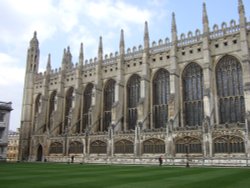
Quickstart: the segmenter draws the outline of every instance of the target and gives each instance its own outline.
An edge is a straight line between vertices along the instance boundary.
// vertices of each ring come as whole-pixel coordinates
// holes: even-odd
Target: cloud
[[[24,75],[24,66],[23,68],[19,68],[17,65],[18,59],[16,59],[6,54],[0,52],[0,86],[6,86],[12,84],[21,84],[23,83]]]
[[[40,1],[28,0],[1,0],[0,13],[0,29],[1,33],[0,38],[0,90],[1,100],[13,101],[14,109],[11,116],[13,120],[12,126],[16,127],[19,126],[20,119],[21,103],[24,77],[24,73],[26,66],[26,55],[29,42],[32,37],[35,30],[37,31],[40,45],[40,65],[39,70],[43,71],[46,65],[48,52],[52,54],[52,68],[59,68],[61,61],[63,48],[70,44],[74,62],[78,61],[80,43],[83,42],[84,48],[85,59],[93,58],[97,56],[99,35],[103,37],[104,53],[113,53],[119,49],[120,30],[124,28],[126,47],[132,47],[128,44],[137,45],[142,43],[143,36],[144,22],[148,21],[149,25],[159,18],[159,15],[164,15],[164,11],[161,6],[162,0],[137,1],[109,0],[59,0],[44,0]]]

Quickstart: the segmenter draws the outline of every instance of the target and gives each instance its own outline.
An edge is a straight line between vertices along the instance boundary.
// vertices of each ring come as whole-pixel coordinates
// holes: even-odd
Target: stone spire
[[[80,67],[83,66],[84,58],[83,47],[83,43],[81,43],[80,46],[79,61],[79,65]]]
[[[120,50],[120,54],[125,54],[125,46],[124,37],[124,33],[123,29],[121,29],[120,40],[120,46],[119,44]]]
[[[172,42],[177,42],[177,30],[175,17],[175,13],[173,11],[172,16],[172,24],[171,28],[172,36]]]
[[[51,54],[49,52],[48,57],[46,69],[48,73],[50,72],[51,68]]]
[[[203,23],[203,33],[208,33],[209,31],[209,24],[208,17],[207,13],[206,6],[205,2],[203,2],[203,13],[202,17]]]
[[[98,60],[102,60],[103,56],[103,47],[102,40],[102,36],[100,36],[99,41],[98,54]]]
[[[70,47],[68,45],[67,49],[66,58],[68,64],[70,65],[72,62],[72,55],[70,51]]]
[[[37,33],[38,32],[34,31],[33,37],[30,42],[30,47],[38,47],[39,46],[39,42],[37,38]]]
[[[144,32],[144,49],[149,49],[149,38],[148,25],[147,21],[145,21]]]
[[[238,0],[238,11],[239,15],[240,19],[239,17],[240,25],[246,26],[244,25],[246,24],[245,11],[244,5],[242,1],[242,0]]]

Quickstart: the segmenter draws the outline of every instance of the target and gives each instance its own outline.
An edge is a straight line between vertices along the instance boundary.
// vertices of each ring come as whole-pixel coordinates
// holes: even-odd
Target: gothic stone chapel
[[[247,21],[242,0],[238,0],[238,21],[233,20],[229,23],[223,23],[210,28],[205,3],[203,5],[202,21],[203,25],[202,31],[198,30],[178,36],[174,12],[172,17],[171,39],[160,40],[151,44],[149,38],[148,25],[145,21],[144,38],[144,45],[125,49],[124,33],[121,29],[119,51],[109,55],[103,55],[102,36],[99,41],[98,57],[90,60],[84,60],[83,45],[80,45],[79,61],[76,65],[72,63],[72,56],[69,47],[64,50],[61,68],[52,70],[49,54],[45,73],[39,73],[39,43],[35,32],[28,49],[22,109],[19,160],[32,161],[41,161],[66,162],[74,155],[74,162],[88,163],[158,164],[157,158],[162,154],[165,164],[172,165],[184,165],[188,159],[191,165],[250,166],[250,52],[250,22]]]

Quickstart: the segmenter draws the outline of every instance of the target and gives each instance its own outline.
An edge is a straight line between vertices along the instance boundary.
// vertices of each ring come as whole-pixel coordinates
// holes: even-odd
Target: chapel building
[[[248,166],[250,162],[250,139],[249,134],[250,116],[250,22],[247,21],[242,0],[238,0],[239,21],[233,20],[229,23],[224,23],[210,27],[205,2],[203,6],[202,22],[203,26],[202,31],[189,32],[178,37],[175,14],[172,14],[171,38],[150,43],[147,21],[145,24],[143,40],[145,44],[125,50],[124,33],[121,29],[119,51],[108,55],[103,54],[102,36],[100,37],[97,58],[84,61],[83,44],[80,45],[79,62],[72,64],[72,56],[69,47],[64,50],[61,67],[53,70],[51,66],[51,60],[49,55],[45,73],[39,73],[39,44],[36,31],[28,47],[21,121],[19,160],[36,161],[49,161],[66,162],[74,155],[74,162],[97,163],[152,164],[159,162],[155,159],[162,154],[165,164],[174,165],[184,165],[187,161],[194,165],[221,165]]]

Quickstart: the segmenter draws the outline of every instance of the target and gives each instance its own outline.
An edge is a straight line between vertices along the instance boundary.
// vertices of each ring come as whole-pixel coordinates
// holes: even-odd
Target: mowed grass
[[[59,188],[81,188],[79,187],[88,188],[164,188],[224,188],[250,188],[250,168],[200,168],[194,167],[188,168],[180,167],[154,166],[104,165],[82,164],[65,164],[43,163],[0,163],[0,187],[3,188]]]

